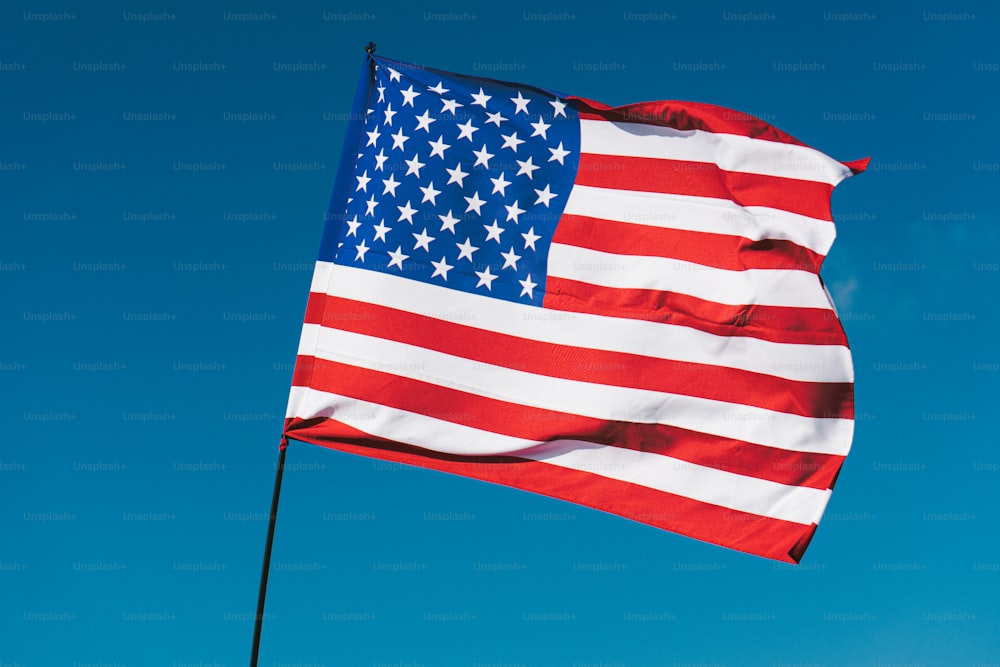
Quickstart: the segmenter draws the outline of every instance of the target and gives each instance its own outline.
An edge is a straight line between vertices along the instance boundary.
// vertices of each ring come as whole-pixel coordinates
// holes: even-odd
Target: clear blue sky
[[[502,2],[483,9],[442,3],[427,11],[410,3],[106,2],[7,2],[0,10],[0,381],[0,528],[0,666],[246,665],[278,440],[309,282],[365,42],[376,41],[383,56],[453,71],[512,79],[613,104],[659,99],[706,101],[755,114],[841,161],[872,155],[870,170],[838,187],[833,203],[840,236],[822,272],[842,312],[857,364],[857,436],[824,520],[801,566],[778,565],[551,499],[433,472],[384,464],[298,443],[289,449],[260,661],[261,666],[680,667],[687,665],[1000,665],[1000,460],[995,415],[1000,358],[996,346],[1000,278],[997,7],[989,3],[751,3],[613,3],[600,10],[559,3]]]

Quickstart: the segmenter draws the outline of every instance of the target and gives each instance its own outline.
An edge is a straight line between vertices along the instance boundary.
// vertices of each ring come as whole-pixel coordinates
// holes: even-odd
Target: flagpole
[[[256,614],[250,667],[257,667],[260,639],[264,610],[270,559],[284,467],[287,444],[287,440],[283,437],[280,447],[272,499],[261,575]]]

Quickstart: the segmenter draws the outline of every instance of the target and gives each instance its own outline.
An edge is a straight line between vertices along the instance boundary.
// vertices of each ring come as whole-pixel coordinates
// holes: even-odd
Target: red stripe
[[[799,562],[815,532],[816,524],[808,526],[738,511],[633,484],[540,462],[509,457],[464,457],[442,454],[378,438],[331,419],[293,419],[286,420],[285,435],[293,439],[353,454],[437,470],[532,492],[607,512],[696,539],[759,556],[787,562]]]
[[[408,344],[488,364],[571,380],[684,395],[746,405],[809,417],[853,418],[853,385],[848,383],[801,382],[755,372],[713,365],[661,359],[635,354],[597,350],[537,341],[452,323],[395,309],[312,292],[307,305],[306,322]]]
[[[615,107],[581,97],[571,97],[581,119],[637,123],[668,127],[679,130],[700,130],[709,132],[730,134],[752,138],[802,146],[806,144],[764,121],[751,115],[711,104],[681,101],[662,101],[644,102]]]
[[[801,270],[819,273],[824,256],[788,240],[764,239],[757,241],[738,236],[658,227],[589,217],[580,215],[564,214],[558,223],[553,242],[617,254],[665,257],[727,270],[764,269]]]
[[[665,425],[605,420],[528,406],[485,397],[401,376],[311,357],[299,357],[292,385],[311,388],[512,437],[541,442],[563,439],[573,439],[668,456],[701,465],[789,485],[828,489],[835,479],[844,457],[834,455],[794,452]]]
[[[678,293],[643,289],[616,289],[558,277],[548,276],[544,307],[550,309],[660,322],[690,327],[720,336],[747,336],[780,343],[847,346],[847,341],[841,324],[834,311],[825,309],[755,305],[736,305],[722,304]]]
[[[713,163],[685,161],[654,158],[582,153],[575,182],[580,185],[620,190],[663,193],[731,200],[741,206],[757,206],[773,208],[832,222],[830,202],[834,186],[825,183],[774,176],[723,170]]]

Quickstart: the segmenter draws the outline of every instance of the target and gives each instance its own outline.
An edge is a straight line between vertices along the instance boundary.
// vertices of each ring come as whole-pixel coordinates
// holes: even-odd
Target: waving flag
[[[551,496],[752,554],[798,563],[821,518],[853,435],[853,369],[847,339],[818,272],[835,236],[829,201],[834,186],[868,162],[839,163],[756,118],[720,107],[686,102],[649,102],[617,108],[528,86],[443,72],[371,56],[365,62],[308,302],[286,419],[285,436],[347,452],[445,471]]]

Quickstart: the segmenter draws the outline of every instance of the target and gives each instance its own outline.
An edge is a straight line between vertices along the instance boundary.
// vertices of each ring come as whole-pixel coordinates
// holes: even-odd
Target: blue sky
[[[298,443],[291,444],[273,559],[260,665],[401,666],[970,665],[1000,665],[1000,543],[997,514],[1000,461],[993,418],[1000,359],[996,351],[998,256],[997,9],[986,3],[792,3],[618,4],[601,9],[510,1],[481,9],[443,3],[426,10],[403,3],[73,3],[8,2],[0,11],[0,293],[2,297],[0,496],[0,665],[246,665],[278,439],[308,287],[365,42],[376,41],[383,56],[463,73],[509,79],[616,104],[663,98],[711,102],[754,114],[840,160],[873,156],[869,171],[840,185],[832,199],[840,236],[822,271],[841,311],[855,357],[858,419],[855,444],[811,548],[798,568],[729,551],[569,504],[475,481],[358,458]]]

